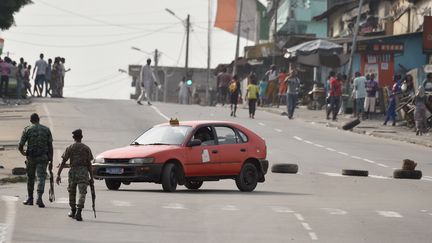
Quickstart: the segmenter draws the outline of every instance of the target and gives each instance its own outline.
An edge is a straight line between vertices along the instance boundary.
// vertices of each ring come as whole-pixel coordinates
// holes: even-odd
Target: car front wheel
[[[105,183],[108,189],[111,190],[117,190],[119,189],[121,185],[121,181],[118,181],[110,179],[105,179]]]
[[[249,192],[253,191],[256,187],[258,182],[258,171],[256,167],[252,164],[250,163],[246,163],[242,168],[239,175],[237,176],[235,181],[237,186],[240,191]]]
[[[177,173],[175,164],[169,163],[170,164],[165,165],[163,170],[162,179],[162,186],[164,191],[167,192],[174,192],[176,189],[178,181],[177,178]]]
[[[196,190],[200,188],[203,184],[203,181],[190,180],[186,180],[185,183],[185,187],[191,190]]]

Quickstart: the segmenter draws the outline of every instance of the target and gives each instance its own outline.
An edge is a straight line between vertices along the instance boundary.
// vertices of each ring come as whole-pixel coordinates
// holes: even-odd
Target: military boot
[[[75,219],[76,213],[76,208],[74,207],[75,208],[71,208],[71,210],[68,214],[68,216],[74,219]]]
[[[26,205],[33,205],[34,204],[33,201],[33,197],[30,197],[30,195],[26,201],[23,201],[23,204]]]
[[[42,195],[38,195],[38,199],[37,199],[36,203],[39,207],[40,208],[44,208],[45,206],[45,205],[42,200]]]
[[[82,221],[82,214],[81,216],[82,209],[80,208],[78,208],[75,215],[75,219],[78,221]]]

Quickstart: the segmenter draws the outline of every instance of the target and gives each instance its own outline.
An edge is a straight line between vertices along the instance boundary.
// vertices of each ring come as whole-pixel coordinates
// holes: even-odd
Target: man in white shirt
[[[137,104],[142,105],[141,101],[143,101],[145,97],[149,106],[150,104],[151,106],[151,101],[150,97],[152,92],[153,86],[155,82],[155,77],[152,69],[150,65],[151,63],[151,59],[147,59],[147,64],[142,67],[141,70],[140,75],[141,93],[139,97],[138,96]]]
[[[356,104],[356,108],[355,115],[358,118],[363,118],[364,112],[364,103],[366,95],[366,77],[362,76],[360,72],[355,72],[355,77],[353,83],[353,89],[352,96],[355,100]]]
[[[32,80],[34,77],[34,75],[36,71],[35,87],[38,94],[38,98],[42,96],[44,83],[46,82],[46,76],[45,78],[46,72],[47,66],[48,66],[47,62],[42,58],[44,58],[44,54],[40,54],[40,58],[35,64],[35,68],[33,69]]]

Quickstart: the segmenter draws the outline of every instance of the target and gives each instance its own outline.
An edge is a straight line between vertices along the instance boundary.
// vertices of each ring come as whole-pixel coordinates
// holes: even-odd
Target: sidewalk
[[[403,120],[396,123],[396,126],[391,126],[391,122],[386,126],[383,125],[384,119],[384,114],[377,114],[368,119],[363,121],[352,130],[352,132],[378,137],[411,143],[428,147],[432,147],[432,136],[430,133],[422,136],[416,136],[414,128],[411,129],[404,125],[405,123]],[[325,110],[310,110],[305,106],[299,106],[294,113],[294,119],[321,125],[328,127],[332,127],[340,130],[344,124],[355,119],[351,114],[344,114],[338,115],[338,121],[326,120]],[[282,114],[286,114],[286,106],[280,106],[279,108],[273,107],[258,107],[257,109],[282,115]]]

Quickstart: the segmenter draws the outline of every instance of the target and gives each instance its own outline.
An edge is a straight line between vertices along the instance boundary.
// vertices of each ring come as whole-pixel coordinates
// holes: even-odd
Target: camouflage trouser
[[[88,169],[85,167],[75,167],[77,168],[73,168],[69,169],[68,180],[69,204],[71,208],[77,207],[78,208],[84,208],[85,199],[87,192],[87,187],[89,184],[89,178]],[[76,198],[77,186],[79,194],[78,198],[78,203],[76,203]]]
[[[47,176],[47,171],[46,173],[48,162],[48,157],[46,156],[42,156],[40,157],[27,157],[27,164],[26,162],[28,180],[27,185],[28,192],[30,198],[33,194],[36,174],[37,176],[38,182],[37,191],[38,195],[42,195],[44,192],[45,185],[45,181]]]

